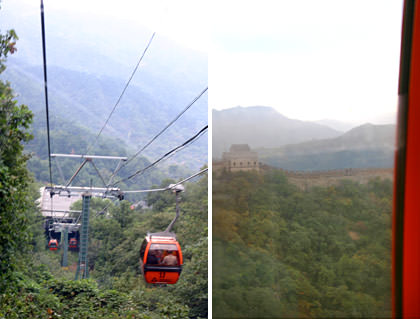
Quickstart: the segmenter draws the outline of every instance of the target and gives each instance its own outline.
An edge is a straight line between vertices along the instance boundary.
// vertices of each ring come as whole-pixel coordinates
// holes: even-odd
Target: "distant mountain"
[[[49,67],[49,75],[51,79],[49,87],[50,115],[50,122],[53,128],[56,120],[73,122],[91,131],[91,136],[95,137],[103,125],[121,92],[124,84],[119,79],[74,71],[56,67]],[[153,95],[145,91],[143,87],[132,84],[127,90],[124,96],[103,132],[103,136],[117,138],[123,141],[134,151],[144,145],[180,112],[199,92],[195,93],[181,102],[180,98],[174,98],[169,103],[167,98],[157,94]],[[18,96],[19,103],[27,104],[35,114],[35,121],[45,126],[45,107],[42,74],[40,67],[32,66],[21,63],[9,65],[4,77],[9,80]],[[166,153],[170,149],[180,144],[192,136],[208,123],[207,118],[207,98],[204,96],[155,142],[143,153],[151,160]],[[207,135],[203,137],[179,154],[179,158],[183,165],[196,169],[204,165],[203,154],[207,154]],[[52,146],[54,152],[54,134],[52,134]],[[75,149],[78,153],[86,151],[85,149]],[[87,140],[88,144],[94,140]]]
[[[213,137],[213,158],[220,158],[223,152],[228,150],[231,144],[249,144],[251,148],[273,148],[288,144],[292,144],[312,140],[330,138],[339,136],[342,133],[324,125],[311,122],[290,119],[282,115],[272,108],[263,106],[243,107],[238,106],[234,108],[219,111],[214,109],[212,113]]]
[[[313,121],[316,123],[327,126],[336,130],[344,133],[357,126],[359,125],[355,124],[340,121],[328,119],[323,119],[321,120]]]
[[[396,125],[378,125],[366,124],[355,128],[344,134],[335,138],[313,141],[279,147],[274,149],[258,149],[260,161],[269,165],[286,169],[295,170],[321,170],[351,168],[367,168],[372,167],[379,168],[392,167],[393,161]]]
[[[354,123],[334,120],[332,119],[324,119],[320,120],[314,121],[316,123],[328,126],[336,130],[343,132],[343,133],[348,131],[351,129],[361,125],[362,123]],[[377,114],[366,121],[376,125],[392,124],[396,124],[396,112],[388,112],[390,113]]]
[[[96,136],[110,113],[140,57],[152,33],[151,31],[128,22],[116,23],[87,14],[78,16],[61,14],[51,11],[46,12],[46,32],[50,110],[51,125],[64,122],[74,123],[90,131],[89,137]],[[130,153],[134,153],[143,146],[165,126],[199,94],[207,85],[207,55],[202,53],[182,47],[157,33],[136,73],[104,131],[101,136],[120,139],[131,149]],[[27,104],[35,114],[36,127],[45,126],[45,110],[39,11],[38,6],[36,10],[30,6],[19,8],[11,3],[7,12],[0,11],[0,29],[14,28],[19,36],[17,53],[8,58],[6,71],[1,75],[1,79],[10,81],[16,93],[19,103]],[[150,160],[153,160],[190,138],[208,123],[207,95],[205,94],[167,131],[142,153]],[[207,163],[207,134],[199,140],[169,160],[195,170]],[[54,132],[52,132],[52,151],[55,151]],[[86,149],[76,149],[75,153],[83,153]]]

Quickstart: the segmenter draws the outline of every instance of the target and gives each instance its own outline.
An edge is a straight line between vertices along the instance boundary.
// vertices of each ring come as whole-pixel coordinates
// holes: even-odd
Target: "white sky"
[[[44,4],[48,1],[52,7],[68,10],[69,2],[75,11],[89,12],[93,14],[104,16],[108,16],[112,19],[118,17],[124,20],[128,20],[146,26],[159,34],[163,34],[177,41],[182,44],[201,51],[207,51],[208,40],[208,25],[205,2],[204,0],[184,0],[180,1],[168,0],[111,0],[84,0],[58,1],[45,0]]]
[[[286,116],[304,120],[316,120],[326,118],[350,122],[380,121],[380,117],[396,111],[402,12],[402,1],[390,0],[262,0],[258,1],[238,0],[223,1],[216,0],[212,6],[211,44],[209,58],[209,88],[210,106],[216,109],[223,109],[240,105],[245,106],[261,105],[273,107]]]
[[[102,0],[44,0],[45,11],[50,13],[58,10],[67,12],[70,15],[76,15],[81,13],[104,17],[109,17],[110,23],[117,23],[132,22],[146,27],[160,35],[164,35],[180,43],[196,50],[208,52],[208,17],[206,5],[207,1],[203,0]],[[34,11],[39,15],[40,0],[0,0],[1,9],[0,13],[13,6],[13,8],[24,6],[26,10]]]
[[[43,0],[46,10],[65,10],[70,14],[82,12],[109,17],[114,24],[117,19],[133,21],[171,38],[182,44],[209,54],[209,104],[211,108],[222,109],[238,106],[264,105],[273,107],[286,116],[304,120],[316,120],[326,118],[350,122],[382,122],[381,118],[396,112],[402,11],[402,0],[251,0],[118,0]],[[2,0],[2,6],[5,10],[9,4],[30,6],[39,11],[39,0]]]

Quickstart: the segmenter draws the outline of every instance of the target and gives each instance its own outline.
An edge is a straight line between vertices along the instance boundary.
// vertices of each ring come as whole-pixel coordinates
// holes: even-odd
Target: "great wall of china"
[[[260,171],[277,170],[283,172],[290,182],[303,189],[315,186],[327,186],[336,184],[341,180],[350,180],[361,183],[365,183],[374,178],[388,179],[393,180],[393,168],[370,168],[358,169],[352,168],[336,170],[314,171],[309,171],[287,170],[284,169],[271,167],[260,163]],[[223,162],[219,161],[213,161],[213,173],[223,172],[224,168]]]
[[[287,176],[290,182],[303,189],[315,186],[327,186],[336,184],[341,180],[350,180],[361,183],[365,183],[374,178],[388,179],[393,180],[393,168],[371,168],[361,169],[347,168],[349,169],[318,171],[294,171],[279,169],[281,171]]]

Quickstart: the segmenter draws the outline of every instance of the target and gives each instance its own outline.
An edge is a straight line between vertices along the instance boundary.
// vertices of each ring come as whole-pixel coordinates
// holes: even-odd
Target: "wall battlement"
[[[277,170],[281,170],[286,176],[296,178],[314,178],[337,177],[360,176],[374,176],[386,174],[393,174],[393,168],[374,168],[358,169],[352,168],[337,170],[312,171],[300,171],[286,170],[281,168]]]
[[[364,184],[372,179],[377,178],[393,180],[393,168],[375,168],[357,169],[351,168],[339,170],[313,171],[295,171],[265,167],[265,169],[273,169],[282,171],[287,177],[290,182],[302,189],[305,189],[316,186],[321,186],[323,187],[338,184],[342,180],[350,180]]]
[[[315,186],[327,186],[336,184],[341,180],[350,180],[361,183],[366,183],[373,178],[377,178],[393,180],[393,168],[351,168],[336,170],[310,171],[288,170],[279,168],[275,168],[261,163],[259,163],[259,172],[274,170],[281,171],[288,179],[293,184],[294,184],[300,188],[305,189]],[[213,172],[217,174],[227,170],[223,161],[213,161]]]

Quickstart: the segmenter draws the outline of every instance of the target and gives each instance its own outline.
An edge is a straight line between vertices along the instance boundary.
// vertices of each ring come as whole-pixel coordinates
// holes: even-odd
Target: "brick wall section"
[[[336,184],[341,180],[350,180],[361,183],[365,183],[374,178],[388,179],[393,180],[393,168],[375,168],[357,169],[351,168],[339,170],[313,171],[296,171],[274,168],[260,163],[260,171],[274,170],[278,170],[284,173],[288,177],[288,181],[303,189],[315,186],[327,186]],[[224,166],[223,161],[213,161],[213,173],[216,174],[223,172]]]

